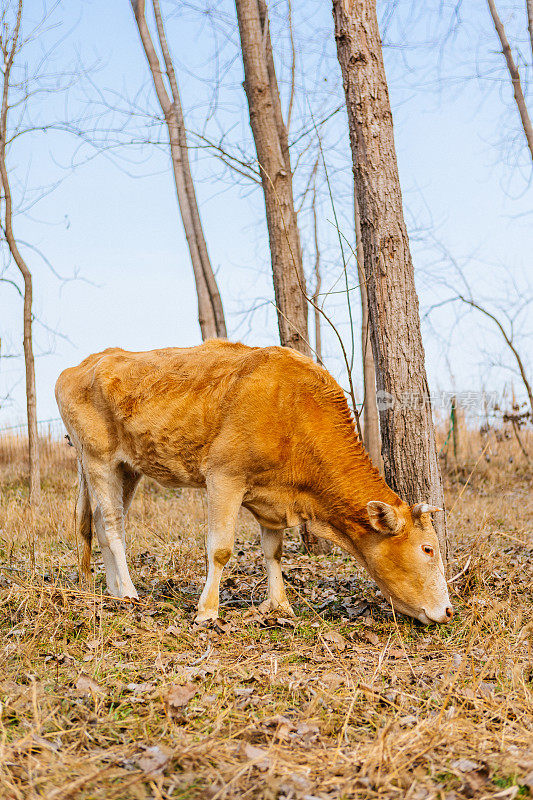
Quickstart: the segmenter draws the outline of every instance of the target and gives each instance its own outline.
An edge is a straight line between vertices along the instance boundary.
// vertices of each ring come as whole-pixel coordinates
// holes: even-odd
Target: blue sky
[[[68,91],[37,96],[30,109],[32,121],[48,123],[77,117],[81,133],[102,143],[106,127],[119,128],[110,138],[124,145],[99,152],[70,133],[53,130],[22,135],[9,152],[14,197],[37,198],[40,187],[59,181],[59,185],[13,223],[35,280],[38,418],[57,417],[52,385],[61,369],[100,349],[117,345],[133,350],[200,342],[192,274],[165,146],[123,144],[147,135],[165,140],[129,3],[86,2],[59,3],[46,30],[23,54],[31,67],[51,44],[64,37],[53,53],[49,70],[61,75],[81,62],[85,73]],[[457,321],[453,305],[425,317],[428,307],[447,298],[458,281],[449,258],[464,266],[475,296],[494,310],[499,303],[511,308],[530,291],[532,239],[530,166],[503,61],[484,3],[461,5],[462,19],[454,29],[451,5],[423,11],[403,0],[390,19],[389,4],[381,3],[386,59],[401,180],[422,311],[428,374],[432,389],[467,391],[500,388],[512,379],[519,394],[519,382],[508,368],[513,365],[488,322],[471,312]],[[231,335],[256,345],[277,342],[261,187],[233,177],[209,151],[193,149],[191,155],[209,251],[217,273]],[[208,15],[185,3],[163,3],[188,127],[213,139],[225,130],[227,148],[253,155],[239,60],[234,9],[230,2],[214,4]],[[292,138],[324,117],[343,100],[329,4],[293,1],[298,74]],[[0,282],[0,329],[3,357],[0,362],[0,426],[24,420],[24,379],[21,352],[21,301],[12,286]],[[320,130],[336,208],[344,235],[353,242],[350,157],[344,113],[339,112]],[[334,286],[342,266],[322,167],[319,188],[320,233],[325,286]],[[518,53],[525,85],[532,72],[523,4],[501,3],[500,11]],[[272,30],[283,99],[286,106],[289,53],[284,3],[271,4]],[[316,137],[312,132],[292,147],[296,196],[302,195],[316,154]],[[305,262],[310,274],[314,257],[307,196],[299,216]],[[326,305],[348,341],[349,335],[345,297],[332,294]],[[326,365],[343,382],[342,365],[334,337],[325,332]],[[518,343],[527,361],[531,320],[521,316]],[[105,110],[101,104],[124,106],[139,93],[133,118]],[[39,248],[58,274],[75,279],[63,283],[29,245]],[[3,277],[18,278],[9,264]],[[40,3],[34,3],[30,11],[37,19]],[[356,352],[355,382],[361,384]],[[357,294],[354,290],[354,312],[358,326]]]

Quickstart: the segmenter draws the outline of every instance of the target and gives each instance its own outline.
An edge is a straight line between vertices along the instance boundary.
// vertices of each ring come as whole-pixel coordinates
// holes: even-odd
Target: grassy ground
[[[143,481],[128,518],[132,576],[143,597],[134,609],[106,599],[101,560],[95,553],[95,593],[81,593],[77,584],[77,548],[71,533],[76,478],[70,469],[47,463],[42,507],[33,519],[26,505],[27,488],[20,467],[3,467],[0,486],[0,701],[0,797],[18,800],[80,798],[226,798],[278,800],[329,798],[511,798],[533,796],[533,553],[531,478],[524,458],[513,441],[471,437],[469,450],[458,467],[452,458],[447,463],[446,488],[454,574],[469,566],[452,584],[456,615],[450,626],[428,628],[392,614],[367,576],[341,551],[319,558],[302,555],[296,537],[288,537],[284,570],[297,619],[263,618],[253,610],[264,597],[265,584],[256,523],[245,511],[240,518],[235,557],[228,566],[222,594],[225,623],[213,630],[193,630],[192,619],[205,572],[202,544],[206,513],[204,495],[191,492],[173,493]]]

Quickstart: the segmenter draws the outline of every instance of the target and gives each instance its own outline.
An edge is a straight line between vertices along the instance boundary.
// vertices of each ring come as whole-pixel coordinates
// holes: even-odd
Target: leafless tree
[[[533,127],[526,103],[519,72],[517,65],[513,57],[511,48],[506,33],[505,28],[498,13],[494,0],[487,0],[488,5],[495,29],[500,41],[512,83],[515,101],[520,117],[522,126],[526,139],[528,147],[533,159]],[[528,20],[530,35],[533,37],[532,18],[533,20],[533,5],[531,0],[526,0],[527,4]],[[532,39],[532,51],[533,49],[533,38]]]
[[[346,98],[356,189],[361,219],[361,231],[373,350],[377,376],[377,385],[385,401],[380,409],[381,434],[385,476],[392,487],[410,503],[425,500],[438,507],[443,507],[443,489],[438,463],[421,334],[414,274],[404,217],[393,133],[392,118],[376,12],[375,0],[333,0],[335,33]],[[444,513],[438,513],[434,519],[445,563],[447,559],[447,539]]]
[[[381,451],[381,442],[376,394],[376,374],[370,334],[368,307],[368,296],[364,266],[364,254],[361,233],[360,217],[357,193],[354,191],[354,212],[356,239],[356,254],[361,303],[361,344],[364,388],[363,429],[364,445],[374,464],[377,468],[383,471],[383,461]]]
[[[164,62],[164,73],[146,20],[145,11],[145,0],[130,0],[158,100],[164,115],[168,131],[174,177],[179,206],[190,253],[197,291],[199,322],[203,339],[214,337],[226,337],[227,333],[222,303],[215,276],[209,258],[190,167],[184,119],[176,75],[166,37],[159,0],[152,0],[158,39]],[[169,89],[165,84],[165,75]]]
[[[23,341],[26,379],[26,395],[29,455],[29,502],[34,507],[39,505],[41,496],[35,377],[35,366],[32,336],[32,321],[33,285],[31,272],[19,249],[13,229],[13,202],[8,172],[6,147],[7,143],[10,81],[14,60],[20,46],[20,36],[23,5],[22,0],[18,0],[15,11],[10,2],[5,3],[2,9],[2,27],[0,31],[0,45],[4,62],[2,98],[0,117],[0,176],[3,194],[3,233],[12,257],[21,273],[24,281],[23,324]],[[7,18],[13,9],[16,20],[10,28]]]
[[[287,130],[283,117],[270,37],[268,11],[265,0],[236,0],[236,6],[245,76],[244,86],[248,102],[250,119],[261,174],[270,244],[274,289],[281,343],[309,355],[307,319],[307,306],[300,240],[293,197],[292,175]]]
[[[315,352],[318,362],[322,363],[321,317],[319,309],[321,285],[320,252],[316,203],[316,181],[313,186],[313,194],[311,207],[313,222],[313,234],[315,253],[314,269],[315,283],[315,287],[313,297],[314,324],[315,330]]]
[[[307,355],[311,354],[308,335],[307,295],[297,219],[293,196],[293,187],[287,128],[283,116],[270,36],[268,10],[265,0],[235,0],[245,78],[244,85],[249,108],[250,123],[254,139],[264,195],[280,341],[282,345],[291,347]],[[329,544],[311,534],[303,524],[300,531],[305,548],[315,553],[330,552]],[[294,92],[292,84],[288,114],[290,118]],[[294,82],[294,65],[295,53],[293,44],[292,78]]]

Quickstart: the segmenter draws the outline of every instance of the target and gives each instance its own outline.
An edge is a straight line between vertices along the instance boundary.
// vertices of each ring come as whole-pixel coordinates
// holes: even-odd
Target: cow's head
[[[404,503],[399,506],[392,506],[380,501],[373,501],[366,504],[370,525],[369,532],[360,539],[361,552],[368,570],[378,585],[383,594],[396,610],[413,617],[426,624],[433,622],[448,623],[453,615],[438,540],[432,524],[430,514],[440,510],[423,503],[410,506]]]

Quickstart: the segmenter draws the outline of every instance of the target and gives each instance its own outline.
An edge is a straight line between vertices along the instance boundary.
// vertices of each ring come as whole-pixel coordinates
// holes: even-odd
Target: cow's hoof
[[[218,622],[218,613],[208,612],[201,613],[199,612],[196,616],[194,620],[194,625],[197,626],[208,627],[212,624]]]
[[[268,598],[258,606],[258,611],[262,614],[267,615],[273,613],[281,613],[291,617],[295,617],[295,614],[291,606],[288,601],[277,603]]]

